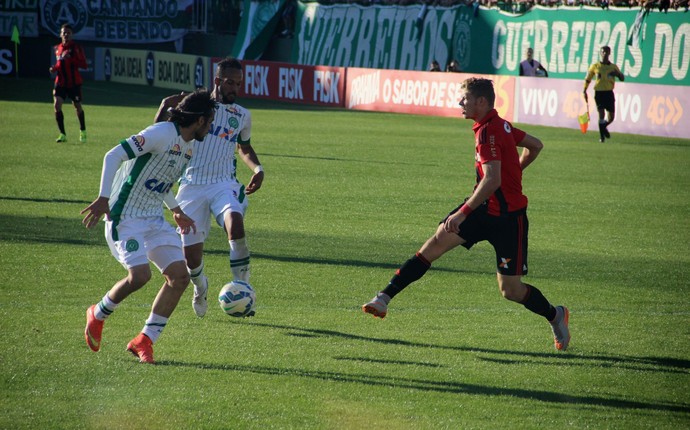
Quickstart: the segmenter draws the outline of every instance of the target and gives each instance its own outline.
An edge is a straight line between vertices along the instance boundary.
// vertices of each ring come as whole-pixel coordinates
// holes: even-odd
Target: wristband
[[[473,209],[466,204],[463,204],[460,209],[459,212],[465,215],[466,217],[470,215],[473,211]]]
[[[257,173],[262,172],[264,171],[262,165],[257,165],[254,169],[254,173],[257,174]]]

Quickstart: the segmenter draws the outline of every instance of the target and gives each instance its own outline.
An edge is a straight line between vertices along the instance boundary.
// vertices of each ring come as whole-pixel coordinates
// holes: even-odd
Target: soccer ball
[[[256,296],[254,291],[248,283],[240,280],[235,280],[224,285],[221,290],[218,298],[220,306],[224,312],[233,317],[244,317],[254,310],[256,301]]]

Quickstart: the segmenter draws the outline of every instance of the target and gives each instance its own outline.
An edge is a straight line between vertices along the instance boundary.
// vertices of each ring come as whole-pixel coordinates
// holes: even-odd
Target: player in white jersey
[[[92,351],[99,351],[104,321],[124,299],[145,285],[152,276],[149,261],[153,262],[164,276],[165,281],[156,298],[142,332],[127,345],[127,349],[145,363],[154,363],[152,345],[157,340],[189,282],[180,239],[175,230],[164,218],[162,203],[172,210],[174,220],[183,234],[195,231],[195,222],[180,208],[171,191],[174,182],[178,180],[193,157],[195,140],[202,140],[207,134],[215,112],[215,104],[207,90],[198,90],[184,98],[173,111],[169,122],[155,124],[123,141],[107,153],[104,159],[98,198],[80,213],[86,213],[83,223],[88,229],[94,226],[106,215],[105,235],[112,254],[128,271],[127,276],[119,281],[108,291],[100,302],[89,307],[86,314],[85,340]]]
[[[250,273],[250,254],[245,235],[244,218],[248,202],[246,197],[261,188],[264,177],[263,169],[251,144],[251,116],[249,111],[234,102],[243,81],[243,71],[240,61],[228,57],[218,63],[215,75],[212,97],[217,103],[216,114],[209,133],[203,141],[195,144],[195,155],[182,178],[177,200],[184,211],[196,221],[197,232],[183,236],[184,253],[194,289],[193,308],[198,317],[203,317],[207,310],[208,280],[203,271],[203,246],[211,227],[211,216],[226,232],[230,248],[229,256],[232,279],[248,282]],[[246,187],[236,179],[237,152],[242,160],[254,173]],[[183,95],[176,95],[164,99],[156,116],[156,121],[164,120],[168,107],[174,104]]]

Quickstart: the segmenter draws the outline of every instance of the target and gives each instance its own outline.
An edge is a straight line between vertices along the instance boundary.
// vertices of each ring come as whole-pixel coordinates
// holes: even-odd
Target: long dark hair
[[[169,121],[175,122],[181,127],[188,127],[197,121],[199,117],[210,118],[216,106],[216,102],[212,100],[210,92],[204,88],[200,88],[185,96],[181,102],[175,107],[169,110],[170,116]]]

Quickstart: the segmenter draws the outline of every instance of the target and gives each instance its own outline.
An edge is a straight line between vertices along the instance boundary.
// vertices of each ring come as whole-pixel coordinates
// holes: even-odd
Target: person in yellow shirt
[[[591,65],[585,78],[584,89],[584,98],[588,103],[588,96],[587,91],[593,77],[596,76],[596,80],[594,85],[595,95],[594,97],[599,116],[599,125],[600,137],[599,141],[603,143],[606,139],[610,139],[610,134],[607,128],[614,120],[615,116],[615,98],[613,90],[615,85],[615,77],[622,82],[626,79],[618,66],[610,61],[611,48],[608,46],[603,46],[600,51],[601,61]],[[604,119],[606,111],[608,114],[607,119]]]

